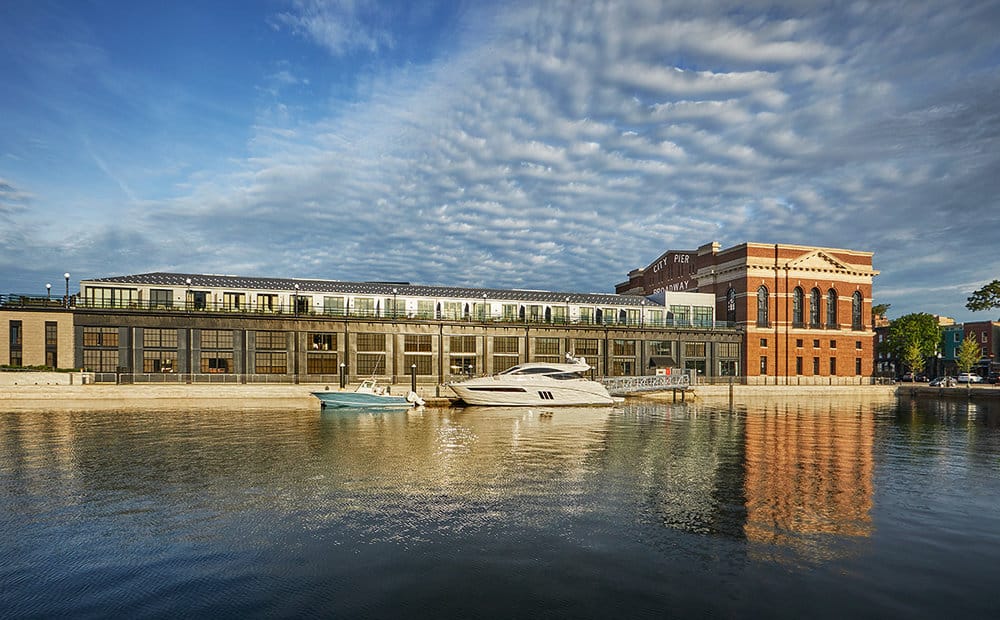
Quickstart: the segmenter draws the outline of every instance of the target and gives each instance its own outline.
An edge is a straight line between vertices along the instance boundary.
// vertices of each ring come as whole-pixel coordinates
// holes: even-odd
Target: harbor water
[[[466,408],[377,413],[246,403],[207,408],[192,404],[124,410],[63,407],[40,411],[0,411],[0,618],[329,617],[551,617],[996,618],[1000,609],[1000,412],[996,405],[954,400],[840,400],[776,401],[744,406],[630,401],[616,407],[567,409]]]

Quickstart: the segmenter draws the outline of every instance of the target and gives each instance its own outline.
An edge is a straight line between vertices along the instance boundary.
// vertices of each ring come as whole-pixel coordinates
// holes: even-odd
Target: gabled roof
[[[155,286],[198,289],[203,288],[292,292],[298,284],[298,290],[303,293],[334,293],[355,295],[425,297],[444,299],[482,300],[485,296],[488,300],[566,303],[606,305],[640,305],[647,299],[643,296],[590,293],[581,293],[510,289],[448,287],[415,285],[404,282],[354,282],[314,279],[251,277],[232,275],[191,274],[155,272],[151,273],[97,278],[82,280],[82,284],[105,284]]]

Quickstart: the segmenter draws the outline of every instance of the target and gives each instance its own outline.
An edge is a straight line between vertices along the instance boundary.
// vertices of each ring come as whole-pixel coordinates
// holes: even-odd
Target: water
[[[574,618],[643,617],[998,617],[1000,606],[995,589],[1000,566],[1000,408],[961,402],[836,402],[758,404],[732,412],[712,406],[635,404],[605,409],[474,409],[370,414],[267,407],[104,410],[0,413],[0,617],[570,617]]]

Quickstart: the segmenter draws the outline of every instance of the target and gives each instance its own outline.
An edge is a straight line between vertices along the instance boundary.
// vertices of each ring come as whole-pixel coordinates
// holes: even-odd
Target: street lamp
[[[69,281],[70,275],[67,271],[65,274],[64,272],[65,286],[65,303],[66,307],[69,307]]]
[[[487,319],[487,292],[482,294],[483,299],[482,314],[482,321],[485,323]]]
[[[570,320],[570,299],[567,295],[565,298],[566,310],[566,322],[568,325],[571,321]]]
[[[187,288],[185,302],[185,310],[189,310],[190,308],[189,304],[191,303],[191,291],[192,279],[189,277],[185,280]]]
[[[299,285],[294,283],[293,304],[293,312],[296,317],[298,312],[297,296],[298,298]]]
[[[393,287],[392,291],[393,297],[392,314],[392,318],[395,319],[397,315],[397,299],[398,289]]]
[[[51,301],[51,283],[47,283],[46,285],[47,293],[47,301]]]

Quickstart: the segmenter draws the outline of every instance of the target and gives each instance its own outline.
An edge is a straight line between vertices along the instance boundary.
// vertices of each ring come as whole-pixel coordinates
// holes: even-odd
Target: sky
[[[966,321],[999,319],[1000,310],[972,313],[964,307],[971,293],[1000,275],[1000,3],[990,0],[775,2],[705,0],[476,2],[329,0],[235,0],[148,2],[125,0],[4,0],[0,13],[0,293],[44,293],[46,282],[61,292],[67,271],[74,291],[81,279],[161,271],[606,293],[668,249],[690,250],[716,240],[725,247],[747,242],[799,244],[874,252],[874,303],[890,303],[889,318],[922,311]]]

